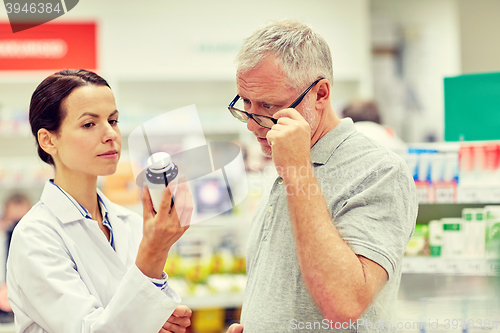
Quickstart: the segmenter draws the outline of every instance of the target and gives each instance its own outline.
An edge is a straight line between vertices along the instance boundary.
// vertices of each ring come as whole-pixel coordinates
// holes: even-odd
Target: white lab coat
[[[108,218],[113,229],[116,252],[111,246],[95,220],[84,219],[78,208],[53,184],[47,181],[40,200],[25,216],[16,227],[12,239],[7,266],[7,277],[9,300],[15,315],[16,332],[38,332],[85,333],[90,332],[157,333],[181,300],[176,292],[168,287],[162,291],[134,265],[142,235],[142,217],[110,202],[102,193],[98,192],[108,211]]]

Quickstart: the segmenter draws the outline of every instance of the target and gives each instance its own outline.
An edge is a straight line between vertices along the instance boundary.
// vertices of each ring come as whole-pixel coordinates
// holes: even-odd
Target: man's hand
[[[267,134],[266,138],[272,150],[272,155],[274,164],[279,175],[283,178],[295,177],[301,173],[305,173],[310,163],[311,130],[310,126],[300,113],[294,109],[285,109],[277,112],[274,116],[278,121]]]
[[[240,324],[232,324],[229,328],[227,332],[228,333],[242,333],[243,331],[243,326]]]
[[[159,332],[160,333],[186,333],[186,328],[190,326],[191,322],[190,317],[191,319],[192,311],[187,306],[183,305],[176,306],[177,307]]]

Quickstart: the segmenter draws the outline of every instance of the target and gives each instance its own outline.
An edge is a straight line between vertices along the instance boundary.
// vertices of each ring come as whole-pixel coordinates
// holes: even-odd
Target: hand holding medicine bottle
[[[161,278],[164,266],[168,256],[168,252],[173,244],[182,236],[189,226],[193,209],[193,200],[187,183],[185,177],[181,177],[176,187],[176,199],[174,205],[171,206],[173,189],[169,185],[163,192],[162,199],[157,212],[153,207],[149,189],[145,186],[142,199],[143,207],[143,217],[144,221],[143,230],[143,235],[136,261],[137,267],[147,276],[154,278]]]

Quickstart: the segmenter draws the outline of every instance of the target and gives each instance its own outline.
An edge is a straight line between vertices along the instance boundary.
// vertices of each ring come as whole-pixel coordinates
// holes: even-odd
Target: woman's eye
[[[274,106],[273,105],[267,104],[263,104],[264,108],[269,109],[270,109]]]
[[[119,121],[116,119],[114,120],[109,120],[109,124],[111,124],[113,126],[117,125]]]
[[[94,126],[94,123],[90,122],[85,124],[82,126],[85,128],[90,128]]]

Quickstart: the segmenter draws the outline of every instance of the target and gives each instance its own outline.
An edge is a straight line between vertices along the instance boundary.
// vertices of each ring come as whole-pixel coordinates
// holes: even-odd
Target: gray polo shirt
[[[310,150],[316,176],[330,212],[333,223],[341,236],[355,253],[366,257],[382,266],[388,272],[389,280],[373,302],[357,322],[344,323],[339,331],[354,332],[394,331],[397,324],[396,313],[397,295],[401,277],[401,264],[406,245],[414,229],[418,207],[415,185],[404,160],[388,149],[378,146],[356,130],[351,119],[346,118],[317,142]],[[332,330],[308,291],[299,268],[289,210],[283,181],[278,177],[267,197],[263,198],[253,220],[247,247],[247,271],[248,277],[241,318],[245,333],[280,332],[323,332]],[[307,203],[303,208],[308,210]]]

